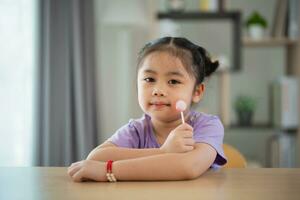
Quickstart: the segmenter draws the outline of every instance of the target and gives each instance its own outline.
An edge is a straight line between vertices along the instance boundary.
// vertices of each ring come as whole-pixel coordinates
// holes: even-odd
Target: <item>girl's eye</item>
[[[155,81],[154,78],[153,78],[147,77],[149,78],[145,78],[144,81],[149,82],[154,82]]]
[[[173,79],[171,80],[169,80],[168,83],[169,84],[173,85],[178,84],[182,83],[181,82]]]

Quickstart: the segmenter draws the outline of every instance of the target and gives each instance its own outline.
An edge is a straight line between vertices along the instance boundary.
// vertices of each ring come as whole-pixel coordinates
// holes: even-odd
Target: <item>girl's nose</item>
[[[160,90],[156,88],[155,88],[152,93],[153,96],[162,96],[160,97],[165,96],[166,96],[166,93],[161,90]]]

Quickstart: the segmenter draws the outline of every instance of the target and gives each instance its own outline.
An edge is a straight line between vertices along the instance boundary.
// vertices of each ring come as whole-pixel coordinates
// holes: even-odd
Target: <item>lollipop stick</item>
[[[185,122],[184,115],[182,111],[181,113],[181,117],[183,125]]]

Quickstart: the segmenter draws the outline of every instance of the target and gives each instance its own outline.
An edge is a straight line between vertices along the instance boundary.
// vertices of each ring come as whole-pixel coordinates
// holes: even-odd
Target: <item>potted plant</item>
[[[249,96],[244,96],[242,95],[238,97],[237,98],[234,103],[234,108],[237,114],[238,120],[239,125],[244,126],[250,126],[252,123],[253,114],[256,108],[256,100],[253,98]]]
[[[255,11],[247,18],[246,23],[247,30],[250,38],[255,39],[262,39],[265,33],[265,29],[266,29],[268,24],[267,23],[266,19],[256,11]]]

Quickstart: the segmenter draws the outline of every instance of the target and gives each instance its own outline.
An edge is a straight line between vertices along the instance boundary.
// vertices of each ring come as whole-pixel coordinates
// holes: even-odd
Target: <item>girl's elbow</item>
[[[189,180],[195,179],[199,177],[203,172],[204,174],[204,171],[198,170],[189,170],[186,174],[186,179]]]
[[[206,167],[199,165],[187,165],[185,168],[185,175],[187,180],[190,180],[195,179],[202,175],[209,167],[206,168]]]

